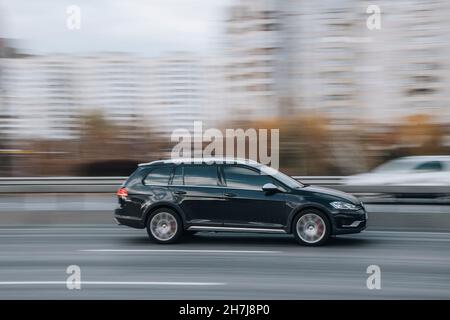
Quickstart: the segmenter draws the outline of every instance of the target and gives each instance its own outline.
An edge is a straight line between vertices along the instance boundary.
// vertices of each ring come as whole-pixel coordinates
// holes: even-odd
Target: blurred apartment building
[[[318,112],[326,114],[337,128],[345,129],[354,123],[369,122],[384,124],[395,123],[405,116],[415,113],[432,113],[442,122],[450,122],[450,61],[449,21],[450,2],[443,0],[403,0],[395,1],[381,0],[376,3],[381,9],[381,30],[369,30],[365,24],[369,15],[365,10],[373,2],[365,0],[236,0],[228,7],[223,25],[223,52],[213,57],[200,57],[192,53],[178,52],[155,58],[141,57],[128,54],[100,53],[89,56],[57,55],[37,56],[18,55],[3,41],[3,57],[0,61],[0,132],[12,138],[72,138],[78,136],[79,118],[90,110],[102,110],[106,118],[122,126],[142,126],[166,137],[176,128],[192,129],[193,120],[202,120],[212,126],[221,121],[264,119],[278,117],[300,116],[305,113]]]
[[[449,95],[450,81],[449,55],[450,45],[448,32],[450,25],[450,2],[443,0],[420,1],[416,0],[387,1],[345,0],[338,1],[330,0],[314,1],[310,0],[238,0],[229,8],[224,38],[226,59],[225,76],[226,90],[229,97],[228,108],[246,111],[246,115],[255,115],[259,117],[283,116],[313,111],[325,113],[339,129],[360,120],[378,123],[396,123],[403,117],[415,113],[431,113],[443,121],[450,121]],[[365,24],[370,14],[365,11],[373,3],[381,8],[381,30],[369,30]]]
[[[382,8],[382,29],[374,31],[365,30],[366,34],[371,40],[364,49],[364,65],[367,70],[363,70],[362,84],[362,99],[370,117],[389,123],[396,119],[412,114],[425,113],[434,116],[436,120],[442,123],[450,123],[450,62],[448,58],[450,54],[450,21],[448,17],[450,13],[450,2],[443,0],[431,0],[427,1],[413,0],[381,1],[377,3]]]
[[[348,39],[356,36],[358,30],[355,24],[357,17],[353,1],[345,1],[238,0],[229,10],[224,42],[227,59],[225,75],[230,107],[245,110],[258,118],[288,116],[311,110],[327,113],[335,119],[344,111],[347,115],[344,123],[348,123],[349,111],[358,104],[358,95],[357,82],[355,78],[356,60],[361,49]]]
[[[260,1],[242,0],[228,8],[227,17],[225,22],[224,39],[224,66],[223,70],[225,90],[227,96],[225,108],[230,111],[228,116],[233,120],[240,120],[244,115],[246,119],[277,117],[279,110],[278,97],[276,89],[279,58],[278,53],[280,46],[280,37],[279,23],[280,19],[277,1]]]
[[[30,138],[70,139],[78,137],[80,126],[80,118],[94,111],[101,111],[106,119],[123,128],[144,127],[152,133],[168,137],[174,129],[181,128],[192,129],[194,119],[208,121],[206,105],[207,97],[205,90],[205,67],[201,59],[193,55],[181,52],[169,54],[159,58],[138,57],[127,54],[106,53],[89,56],[55,55],[16,57],[7,57],[2,60],[3,95],[2,113],[9,120],[1,126],[2,131],[11,138],[25,139]],[[126,130],[121,134],[126,138]]]

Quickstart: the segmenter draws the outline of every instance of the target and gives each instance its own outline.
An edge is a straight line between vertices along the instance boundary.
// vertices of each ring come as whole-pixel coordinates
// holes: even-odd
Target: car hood
[[[339,198],[340,198],[349,202],[356,205],[362,203],[359,199],[352,195],[338,190],[329,188],[314,186],[306,186],[299,190],[301,190],[316,193],[324,194]]]

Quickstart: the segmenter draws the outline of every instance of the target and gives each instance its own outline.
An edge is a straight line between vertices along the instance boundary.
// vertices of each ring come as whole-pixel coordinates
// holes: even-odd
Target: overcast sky
[[[202,54],[212,52],[220,43],[220,34],[223,28],[224,10],[232,1],[228,0],[31,0],[0,0],[0,37],[13,38],[19,40],[18,45],[29,53],[41,54],[50,53],[78,53],[82,54],[103,51],[111,51],[130,52],[146,55],[157,55],[163,52],[178,50],[196,51]],[[67,15],[66,10],[69,5],[77,5],[81,10],[81,30],[69,30],[66,26]]]

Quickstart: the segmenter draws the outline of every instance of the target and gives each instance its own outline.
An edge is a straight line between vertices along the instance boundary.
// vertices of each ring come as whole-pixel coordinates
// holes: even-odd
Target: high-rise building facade
[[[4,72],[3,81],[5,89],[3,96],[5,102],[3,113],[9,118],[8,123],[4,123],[1,129],[13,138],[36,138],[69,139],[77,137],[80,127],[80,117],[92,111],[101,111],[107,120],[123,127],[142,126],[157,134],[167,137],[177,128],[191,129],[195,120],[208,121],[206,106],[205,79],[207,69],[200,58],[188,53],[173,53],[160,58],[146,58],[123,54],[100,54],[89,56],[56,55],[3,59]]]
[[[279,68],[280,38],[278,1],[274,0],[242,0],[228,8],[227,17],[224,33],[224,70],[226,102],[225,108],[229,111],[229,117],[234,120],[239,120],[244,113],[246,118],[252,119],[274,117],[279,116],[277,86]]]
[[[443,121],[450,121],[449,105],[450,71],[448,59],[450,52],[449,30],[450,20],[446,18],[450,12],[450,2],[443,0],[420,1],[416,0],[387,1],[347,0],[338,1],[288,0],[271,1],[259,0],[238,0],[229,10],[225,38],[227,59],[226,84],[228,90],[230,108],[247,108],[249,113],[262,117],[293,114],[315,111],[327,114],[334,124],[341,127],[363,120],[381,123],[396,123],[406,116],[415,113],[425,113],[435,115]],[[366,23],[374,11],[367,12],[368,6],[376,4],[380,10],[381,28],[369,29]],[[266,69],[256,69],[264,64]]]
[[[440,122],[450,122],[450,64],[448,60],[450,53],[450,36],[447,31],[450,27],[450,21],[447,17],[450,13],[450,2],[443,0],[422,1],[418,0],[388,1],[384,0],[377,2],[381,10],[381,30],[372,30],[365,29],[366,36],[372,40],[364,48],[364,64],[367,70],[362,78],[362,86],[363,101],[368,111],[369,117],[384,122],[391,123],[411,114],[423,113],[432,115]],[[364,1],[365,6],[369,5],[371,1]]]

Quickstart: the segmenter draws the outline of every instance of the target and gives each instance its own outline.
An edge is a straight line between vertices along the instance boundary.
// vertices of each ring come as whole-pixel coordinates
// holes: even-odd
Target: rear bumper
[[[144,223],[140,218],[123,215],[123,210],[119,208],[115,209],[114,216],[114,221],[119,225],[123,225],[134,228],[141,229],[145,228],[145,224]]]

